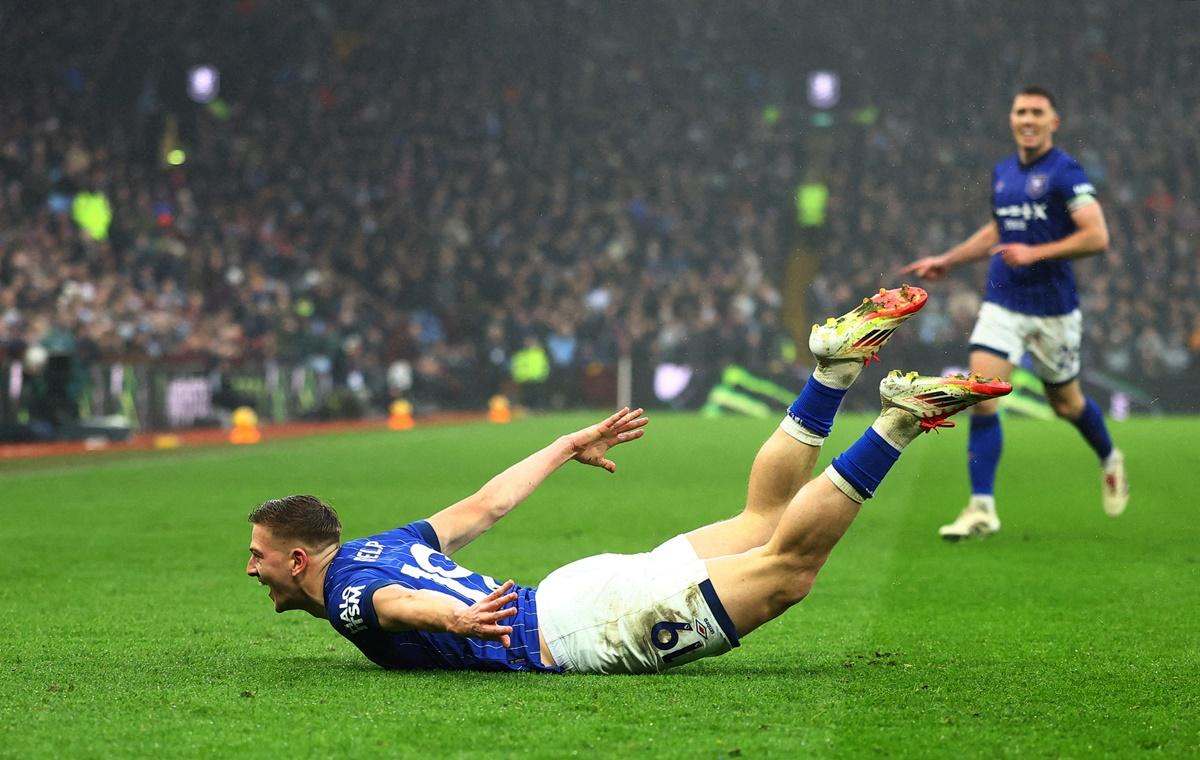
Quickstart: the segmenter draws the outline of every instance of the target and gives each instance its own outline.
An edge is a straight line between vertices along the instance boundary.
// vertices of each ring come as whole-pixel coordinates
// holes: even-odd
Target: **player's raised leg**
[[[1074,425],[1099,458],[1101,470],[1102,505],[1106,514],[1116,517],[1123,513],[1128,503],[1129,489],[1125,473],[1124,456],[1113,444],[1101,410],[1094,400],[1085,397],[1077,379],[1060,385],[1046,384],[1046,395],[1056,415]]]
[[[775,617],[807,596],[821,567],[857,515],[861,504],[871,497],[904,448],[923,431],[953,425],[946,418],[962,409],[1011,392],[1008,382],[970,377],[938,378],[892,372],[879,386],[884,410],[863,436],[827,468],[823,475],[807,483],[789,503],[768,543],[738,555],[709,559],[706,563],[711,581],[738,633],[742,636]]]
[[[974,536],[983,537],[999,531],[1001,524],[996,510],[994,485],[1003,445],[1003,437],[998,400],[993,399],[980,402],[971,409],[968,438],[968,467],[971,492],[967,505],[953,521],[940,527],[939,534],[944,540],[955,541]],[[976,349],[970,353],[970,369],[973,374],[1008,381],[1015,366],[1007,359],[989,350]]]
[[[735,554],[765,543],[773,533],[780,517],[792,498],[809,479],[823,443],[830,431],[834,417],[847,390],[901,324],[924,306],[928,296],[924,289],[906,286],[890,290],[882,290],[842,317],[828,319],[823,325],[813,325],[808,344],[816,361],[815,370],[798,398],[793,402],[780,426],[759,450],[751,470],[745,509],[735,517],[694,530],[686,536],[701,558]]]

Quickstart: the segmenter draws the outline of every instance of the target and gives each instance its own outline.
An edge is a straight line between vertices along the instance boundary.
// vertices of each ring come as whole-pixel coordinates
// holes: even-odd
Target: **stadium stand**
[[[1175,28],[1172,7],[1119,19],[1104,9],[1030,2],[1018,29],[985,7],[946,0],[930,4],[916,38],[896,39],[901,4],[844,10],[755,0],[686,4],[489,3],[303,4],[266,0],[184,5],[129,1],[91,6],[23,5],[20,22],[0,27],[0,329],[5,423],[38,406],[49,420],[164,403],[178,378],[205,378],[214,411],[251,403],[273,417],[381,415],[393,397],[405,394],[420,408],[482,406],[500,389],[536,405],[608,404],[617,357],[633,356],[635,396],[652,398],[652,368],[667,362],[689,366],[702,386],[732,363],[775,378],[792,376],[788,335],[857,292],[893,282],[900,264],[965,237],[987,214],[987,169],[1011,148],[1004,111],[1012,89],[1034,81],[1055,90],[1065,119],[1058,143],[1079,158],[1100,189],[1114,241],[1108,253],[1077,267],[1089,324],[1085,346],[1100,383],[1132,400],[1162,398],[1162,409],[1195,407],[1169,391],[1200,360],[1200,314],[1194,124],[1200,123],[1200,84],[1187,74],[1200,54],[1200,32]],[[897,340],[899,355],[961,363],[984,271],[976,266],[937,286],[917,331]],[[804,102],[805,76],[814,67],[841,70],[843,99],[824,125]],[[826,218],[815,238],[797,229],[794,197],[801,182],[816,182],[828,191]],[[808,246],[817,260],[799,317],[789,316],[784,278],[794,251]],[[205,105],[188,99],[184,73],[198,63],[221,71],[219,98]],[[514,384],[512,358],[534,346],[550,365],[544,382]],[[202,403],[195,413],[142,415],[147,426],[186,424],[213,416]],[[29,366],[32,345],[47,349],[46,370],[21,378]],[[894,52],[914,45],[947,51],[910,60]]]

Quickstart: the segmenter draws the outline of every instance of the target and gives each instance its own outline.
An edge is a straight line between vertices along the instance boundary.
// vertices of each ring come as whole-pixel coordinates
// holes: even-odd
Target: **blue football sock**
[[[883,478],[900,456],[900,451],[889,444],[872,428],[868,428],[864,434],[847,450],[832,461],[831,466],[864,498],[871,498]]]
[[[832,427],[833,421],[846,390],[829,388],[810,376],[802,392],[788,409],[788,415],[806,429],[823,437],[827,437]]]
[[[1094,401],[1088,398],[1082,413],[1073,423],[1102,461],[1106,459],[1114,448],[1101,410]]]
[[[972,495],[993,495],[995,478],[1002,450],[1003,438],[1002,429],[998,413],[990,415],[971,415],[969,427],[968,450],[968,464]]]

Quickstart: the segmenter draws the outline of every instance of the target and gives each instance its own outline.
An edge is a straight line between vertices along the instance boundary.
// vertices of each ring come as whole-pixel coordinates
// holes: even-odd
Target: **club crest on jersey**
[[[1033,174],[1028,177],[1025,190],[1027,195],[1031,198],[1038,198],[1045,194],[1048,187],[1049,175],[1041,174]]]

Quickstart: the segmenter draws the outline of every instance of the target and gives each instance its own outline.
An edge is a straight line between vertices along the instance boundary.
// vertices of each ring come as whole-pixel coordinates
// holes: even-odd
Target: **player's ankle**
[[[1123,462],[1123,455],[1121,451],[1114,446],[1105,457],[1100,458],[1100,465],[1101,469],[1107,470],[1119,462]]]
[[[979,494],[973,493],[970,498],[970,505],[975,508],[982,510],[991,514],[995,514],[996,510],[995,503],[995,499],[993,494]]]
[[[871,426],[880,436],[897,450],[902,450],[922,432],[920,421],[915,415],[903,409],[892,407],[884,410]]]
[[[855,359],[837,360],[818,359],[817,364],[813,372],[813,377],[827,387],[841,390],[848,389],[863,371],[863,362],[859,359]]]

